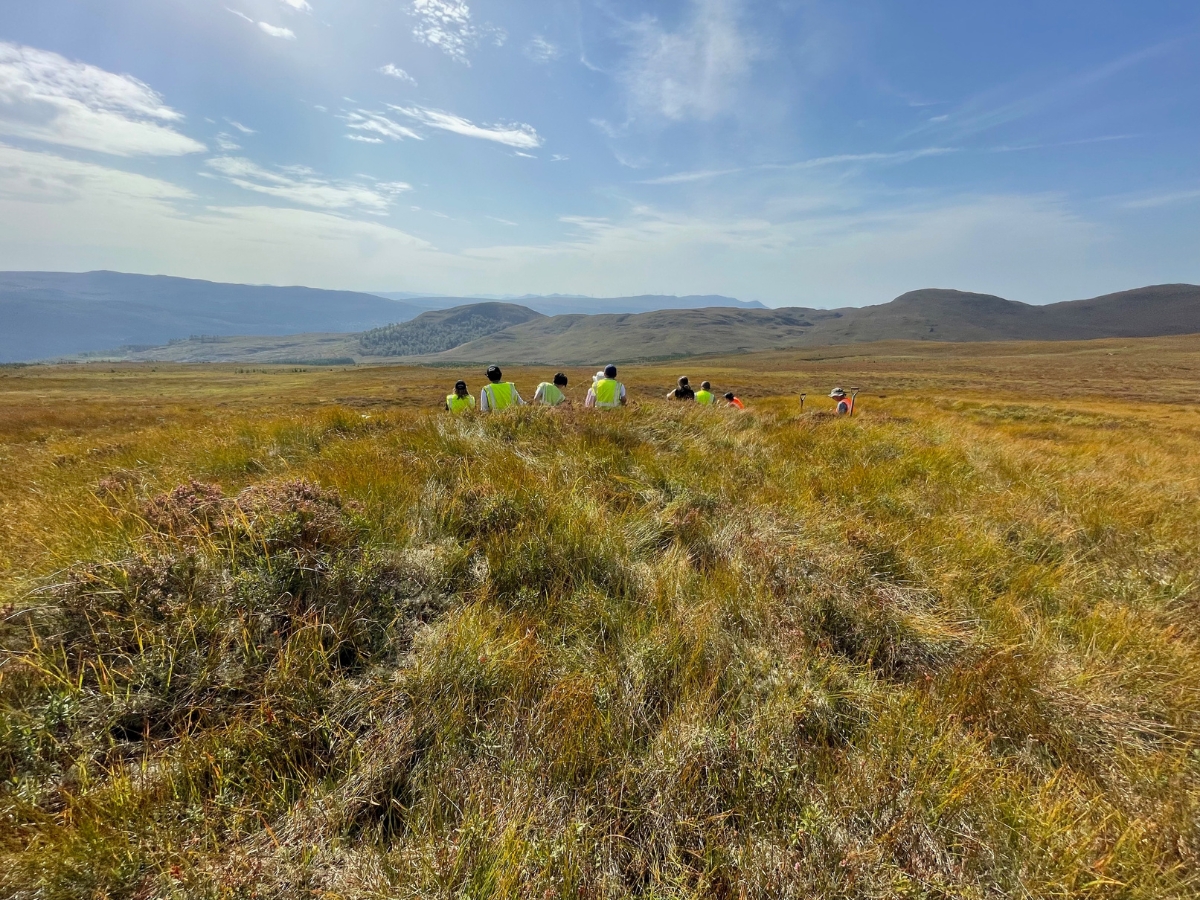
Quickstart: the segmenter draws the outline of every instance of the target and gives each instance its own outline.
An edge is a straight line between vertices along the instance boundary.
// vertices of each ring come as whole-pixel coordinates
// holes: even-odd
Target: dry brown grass
[[[0,369],[0,595],[9,606],[0,635],[0,895],[27,897],[807,897],[1194,897],[1200,883],[1200,412],[1192,402],[1200,386],[1197,338],[1075,346],[880,347],[855,358],[791,352],[624,371],[634,398],[659,397],[681,372],[750,397],[750,413],[680,408],[653,400],[619,413],[528,410],[490,418],[453,419],[432,409],[459,374],[454,370],[380,369],[239,372],[235,366]],[[863,384],[860,416],[836,421],[815,398],[835,382]],[[506,371],[528,396],[548,371]],[[576,394],[592,373],[570,371]],[[806,414],[789,394],[809,389]]]

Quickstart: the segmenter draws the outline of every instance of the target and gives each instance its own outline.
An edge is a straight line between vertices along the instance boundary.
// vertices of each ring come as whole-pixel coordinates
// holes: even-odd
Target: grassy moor
[[[621,367],[633,404],[616,412],[581,409],[593,367],[568,370],[574,407],[455,418],[437,408],[460,376],[477,395],[483,372],[458,369],[144,364],[0,367],[0,896],[27,898],[720,898],[1195,898],[1200,879],[1200,336],[1055,344],[866,344]],[[674,405],[660,399],[681,373],[739,393],[748,410]],[[863,386],[853,419],[829,414],[832,385]],[[505,367],[526,398],[553,370]]]

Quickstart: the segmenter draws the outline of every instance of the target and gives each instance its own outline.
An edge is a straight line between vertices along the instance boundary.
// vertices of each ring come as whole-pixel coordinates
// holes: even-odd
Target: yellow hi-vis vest
[[[447,396],[446,401],[447,408],[453,413],[457,414],[475,408],[475,398],[469,394],[460,398],[455,392]]]
[[[712,405],[714,402],[714,394],[709,391],[701,390],[696,392],[695,397],[695,402],[701,404]]]
[[[543,383],[538,386],[542,396],[542,401],[545,405],[552,406],[557,406],[565,400],[565,396],[561,390],[555,385],[551,383]]]
[[[614,379],[605,378],[596,382],[594,389],[597,408],[615,408],[620,406],[622,384]]]
[[[488,392],[490,401],[489,406],[492,411],[501,411],[514,404],[514,387],[513,383],[498,382],[487,385],[484,390]]]

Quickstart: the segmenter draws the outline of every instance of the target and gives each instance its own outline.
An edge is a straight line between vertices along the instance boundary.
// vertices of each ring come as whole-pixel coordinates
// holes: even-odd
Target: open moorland
[[[1200,336],[1060,344],[864,344],[623,368],[633,406],[606,413],[578,408],[594,367],[569,370],[574,408],[453,418],[436,407],[459,376],[477,393],[483,373],[455,368],[119,365],[0,367],[0,897],[561,898],[997,897],[1194,898],[1200,879]],[[659,400],[680,373],[742,395],[748,410],[686,408]],[[854,419],[834,418],[822,398],[834,384],[863,387]],[[552,369],[506,369],[527,398]]]

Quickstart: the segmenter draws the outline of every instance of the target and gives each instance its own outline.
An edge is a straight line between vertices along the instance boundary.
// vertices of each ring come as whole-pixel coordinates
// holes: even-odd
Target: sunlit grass
[[[0,580],[9,609],[0,636],[0,894],[17,896],[658,897],[1193,897],[1200,888],[1200,423],[1191,411],[1030,398],[876,397],[851,421],[799,410],[793,398],[762,398],[744,415],[655,403],[615,412],[525,410],[485,419],[393,407],[376,380],[363,407],[290,401],[248,411],[226,372],[194,399],[115,421],[85,405],[30,417],[3,445]]]

